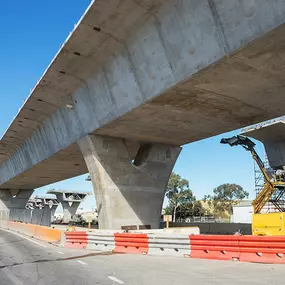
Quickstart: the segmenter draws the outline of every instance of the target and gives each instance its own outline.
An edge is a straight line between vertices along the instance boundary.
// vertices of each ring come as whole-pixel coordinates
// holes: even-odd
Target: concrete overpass
[[[0,188],[11,190],[29,190],[78,175],[89,172],[94,186],[100,226],[104,228],[119,228],[123,225],[158,225],[164,192],[167,181],[180,150],[181,145],[279,116],[284,114],[285,102],[282,97],[285,90],[283,67],[285,63],[284,39],[285,3],[277,0],[260,2],[256,1],[202,0],[145,0],[141,1],[125,0],[99,0],[93,1],[40,80],[0,141]]]

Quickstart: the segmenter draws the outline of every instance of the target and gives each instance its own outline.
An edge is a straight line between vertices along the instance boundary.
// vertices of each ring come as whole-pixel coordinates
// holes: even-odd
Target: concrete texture
[[[165,191],[168,180],[181,149],[180,147],[160,144],[142,144],[133,162],[131,160],[127,146],[123,139],[93,135],[81,139],[78,143],[86,162],[94,188],[94,192],[96,199],[98,214],[99,225],[100,229],[121,229],[122,226],[132,226],[149,225],[153,228],[159,228],[159,224]]]
[[[5,209],[9,210],[14,209],[25,209],[25,207],[30,197],[34,190],[0,190],[0,205],[1,209]]]
[[[63,210],[63,223],[69,223],[72,219],[76,212],[81,202],[83,202],[89,193],[85,192],[66,191],[64,190],[50,190],[46,193],[56,195],[57,199],[58,202],[62,204]]]
[[[0,188],[18,189],[20,184],[26,189],[31,189],[87,172],[79,151],[73,144],[90,133],[122,138],[135,141],[180,145],[279,116],[284,114],[285,104],[283,97],[284,90],[285,38],[285,2],[278,0],[264,1],[261,6],[259,1],[193,0],[145,0],[141,1],[121,0],[95,0],[90,6],[49,67],[0,141]],[[71,146],[72,151],[65,152]]]
[[[21,189],[35,189],[40,187],[46,185],[59,181],[74,177],[75,176],[87,173],[88,171],[85,162],[77,144],[73,144],[55,155],[50,157],[38,164],[35,164],[33,167],[10,180],[1,186],[0,185],[0,189],[5,187],[5,189],[18,189],[20,184]]]
[[[33,208],[37,207],[36,200],[40,200],[42,202],[40,203],[41,207],[39,208],[43,208],[45,207],[50,209],[51,215],[51,222],[53,222],[55,220],[54,215],[57,208],[59,204],[58,200],[57,200],[55,195],[48,195],[41,196],[37,195],[34,199],[30,199],[28,202],[29,206],[25,208],[33,207]]]
[[[50,208],[51,212],[51,222],[54,222],[55,220],[55,219],[54,215],[57,208],[59,204],[59,201],[55,198],[50,198],[44,197],[43,200],[44,200],[44,204],[45,206]]]
[[[37,241],[39,244],[30,241],[10,233],[0,231],[0,275],[1,285],[29,285],[33,284],[44,285],[58,284],[65,285],[92,285],[96,284],[107,285],[121,284],[114,281],[109,277],[114,277],[118,279],[126,285],[156,285],[160,284],[169,285],[179,284],[216,285],[240,284],[257,285],[270,284],[274,285],[281,284],[284,277],[284,265],[247,263],[228,261],[206,260],[192,259],[177,257],[155,256],[146,256],[131,254],[97,254],[97,256],[88,256],[91,251],[76,249],[70,249],[60,248]]]
[[[30,209],[24,209],[14,208],[10,210],[9,220],[12,221],[26,223],[50,227],[51,223],[51,210],[49,207],[45,207],[41,209],[40,208]]]
[[[285,166],[285,122],[279,121],[272,124],[261,126],[257,128],[244,132],[243,135],[251,137],[261,141],[264,145],[270,166],[274,169],[283,169]]]
[[[5,221],[19,219],[19,218],[25,210],[25,207],[30,197],[33,192],[33,190],[9,190],[5,189],[7,190],[0,190],[0,214],[1,224]]]
[[[44,204],[42,199],[37,197],[33,197],[35,198],[30,198],[27,203],[25,207],[27,209],[33,209],[37,208],[41,209],[44,208]]]

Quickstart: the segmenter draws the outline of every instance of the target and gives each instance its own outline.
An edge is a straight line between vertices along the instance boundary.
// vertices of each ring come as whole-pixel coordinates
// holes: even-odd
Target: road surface
[[[101,284],[107,285],[116,284],[149,285],[192,284],[217,284],[221,285],[248,284],[283,284],[285,266],[280,265],[253,264],[247,263],[203,260],[182,258],[116,254],[108,254],[100,253],[96,255],[89,255],[95,252],[83,250],[61,248],[1,230],[0,231],[0,285],[20,285],[24,284],[31,285],[58,284],[62,285]]]

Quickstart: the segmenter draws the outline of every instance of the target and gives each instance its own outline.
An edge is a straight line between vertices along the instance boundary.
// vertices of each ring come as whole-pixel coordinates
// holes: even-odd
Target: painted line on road
[[[77,262],[83,265],[88,265],[88,264],[80,260],[77,260]]]
[[[119,284],[123,284],[125,283],[121,280],[113,276],[108,276],[109,279],[113,281],[118,283]]]
[[[65,253],[58,251],[59,254],[63,255]]]
[[[4,268],[0,270],[9,278],[11,282],[10,284],[19,285],[24,285],[17,277],[9,268]],[[1,260],[0,262],[0,266],[5,266],[3,262]]]
[[[32,239],[28,238],[25,236],[19,234],[15,232],[6,230],[5,229],[1,229],[1,230],[11,233],[20,237],[36,244],[44,248],[46,248],[48,247],[44,245],[37,242]]]

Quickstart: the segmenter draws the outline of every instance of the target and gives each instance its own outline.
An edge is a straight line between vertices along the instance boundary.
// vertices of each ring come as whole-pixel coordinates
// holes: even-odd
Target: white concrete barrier
[[[87,232],[87,235],[88,243],[86,247],[86,249],[101,251],[113,251],[115,247],[114,233],[112,232]]]
[[[185,234],[166,234],[157,233],[153,234],[148,234],[149,248],[148,254],[151,255],[177,256],[184,257],[189,257],[191,252],[190,247],[190,240],[189,235]]]

